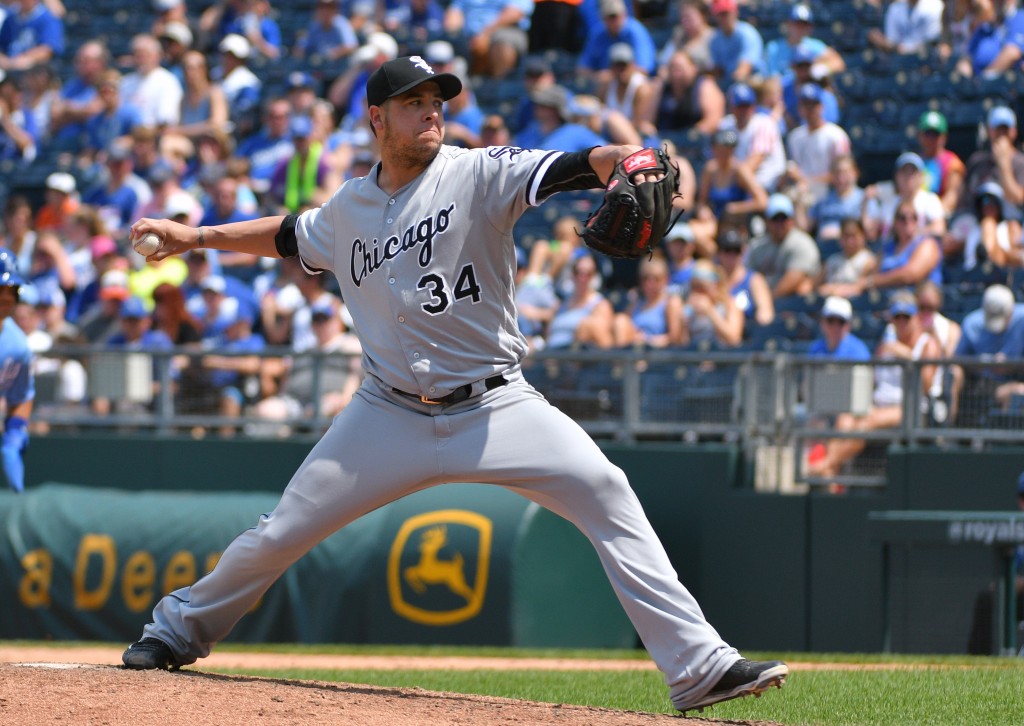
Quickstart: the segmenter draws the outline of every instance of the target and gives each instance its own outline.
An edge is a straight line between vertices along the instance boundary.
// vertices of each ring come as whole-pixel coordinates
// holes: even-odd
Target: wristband
[[[198,229],[198,234],[197,247],[201,248],[205,247],[204,231],[202,225]]]

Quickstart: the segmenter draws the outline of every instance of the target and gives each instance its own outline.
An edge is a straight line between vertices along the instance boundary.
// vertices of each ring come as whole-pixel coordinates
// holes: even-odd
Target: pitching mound
[[[0,723],[25,724],[48,723],[100,724],[187,723],[196,726],[264,725],[345,723],[366,726],[443,726],[451,724],[538,726],[557,724],[561,726],[645,726],[725,723],[711,719],[685,719],[674,716],[541,703],[483,696],[440,693],[412,688],[398,688],[214,674],[191,668],[175,673],[156,671],[130,671],[108,663],[103,665],[39,660],[0,663],[0,681],[5,685],[0,698]],[[85,651],[70,650],[61,655],[85,655]]]

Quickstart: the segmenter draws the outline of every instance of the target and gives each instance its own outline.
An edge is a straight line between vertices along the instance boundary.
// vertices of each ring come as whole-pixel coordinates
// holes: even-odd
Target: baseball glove
[[[633,259],[651,255],[671,226],[672,205],[679,188],[679,170],[663,150],[647,148],[636,152],[618,163],[610,177],[602,204],[588,219],[580,235],[589,247],[612,257]],[[664,179],[633,184],[633,176],[642,172],[664,173]]]

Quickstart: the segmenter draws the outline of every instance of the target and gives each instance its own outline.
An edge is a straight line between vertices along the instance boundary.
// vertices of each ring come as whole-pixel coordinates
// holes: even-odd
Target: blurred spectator
[[[96,208],[105,226],[115,235],[126,232],[128,228],[137,218],[137,209],[148,201],[151,196],[148,186],[141,178],[134,174],[131,150],[125,143],[115,143],[106,153],[106,178],[83,194],[82,201]]]
[[[263,360],[260,355],[267,345],[260,334],[252,332],[253,317],[251,311],[241,307],[237,307],[222,317],[223,327],[220,334],[212,339],[207,335],[209,352],[201,357],[200,363],[209,381],[209,390],[215,398],[216,411],[223,417],[239,418],[245,405],[259,400],[262,391],[261,380]],[[236,426],[225,424],[220,427],[221,436],[229,436],[235,434]]]
[[[46,177],[44,203],[36,214],[34,225],[37,231],[61,229],[67,220],[78,208],[80,203],[77,194],[77,184],[74,177],[66,172],[53,172]]]
[[[528,40],[526,30],[529,26],[533,4],[532,0],[452,0],[447,6],[444,21],[444,29],[447,35],[458,38],[467,43],[470,51],[471,72],[475,75],[482,75],[495,78],[504,78],[515,68],[519,60],[528,51]]]
[[[550,237],[535,240],[530,249],[526,273],[527,277],[543,276],[549,279],[559,297],[566,298],[571,294],[573,286],[572,266],[576,259],[588,253],[577,232],[581,225],[575,216],[567,215],[557,219],[553,224]],[[592,280],[600,288],[601,278],[599,272]]]
[[[236,319],[238,309],[245,307],[243,301],[227,294],[227,285],[224,277],[220,275],[208,275],[200,282],[200,295],[189,297],[186,301],[186,309],[198,325],[203,341],[210,342],[222,335],[227,327]]]
[[[807,351],[808,356],[826,357],[838,360],[867,361],[871,359],[871,352],[866,344],[850,331],[852,316],[852,306],[849,300],[835,295],[825,298],[820,315],[820,325],[821,335],[813,341]]]
[[[987,259],[1000,268],[1020,267],[1024,261],[1020,221],[1015,218],[1008,218],[1004,196],[1001,187],[994,182],[986,182],[978,188],[975,203],[975,214],[960,216],[957,234],[966,233],[963,243],[963,269],[970,270]]]
[[[771,290],[765,277],[760,273],[747,267],[744,262],[746,243],[743,234],[735,230],[726,230],[718,237],[716,259],[724,281],[736,307],[746,319],[761,325],[767,325],[775,319],[774,301]]]
[[[660,255],[640,262],[638,270],[639,286],[629,291],[629,303],[624,311],[614,316],[614,338],[616,347],[641,346],[655,348],[680,345],[685,342],[686,330],[684,324],[682,299],[668,289],[668,265]]]
[[[290,345],[294,351],[300,352],[315,347],[316,341],[312,328],[311,310],[318,305],[330,305],[335,309],[344,310],[339,297],[324,289],[325,282],[322,275],[307,274],[297,262],[283,263],[282,268],[283,285],[274,293],[265,294],[260,300],[260,311],[264,336],[270,345]]]
[[[786,143],[790,162],[787,166],[787,176],[799,185],[814,203],[823,198],[827,192],[831,164],[836,157],[851,154],[850,139],[844,130],[833,122],[825,120],[823,113],[823,91],[819,86],[809,83],[799,87],[799,109],[805,123],[789,132]]]
[[[10,250],[17,258],[19,270],[26,271],[30,269],[33,252],[37,236],[33,223],[33,214],[31,205],[26,197],[20,194],[12,194],[7,200],[4,208],[2,229],[3,235],[0,239],[3,248]]]
[[[855,217],[847,217],[840,224],[840,251],[829,256],[825,261],[822,281],[817,290],[820,295],[833,295],[841,297],[852,297],[860,294],[863,290],[863,279],[878,268],[877,256],[866,246],[866,236],[861,221]]]
[[[961,325],[942,314],[944,299],[942,287],[930,281],[924,281],[917,286],[914,291],[917,308],[918,323],[923,330],[931,335],[938,344],[942,358],[950,358],[955,355],[962,333]],[[937,423],[955,422],[959,405],[959,397],[963,382],[963,370],[957,366],[945,366],[937,366],[932,385],[928,392],[931,406],[930,417]]]
[[[685,50],[679,50],[670,56],[654,85],[655,93],[651,105],[652,113],[645,120],[648,124],[641,129],[646,135],[655,135],[651,132],[683,131],[693,128],[706,135],[711,135],[719,126],[725,112],[725,98],[714,79],[703,73]]]
[[[151,167],[147,180],[153,195],[151,200],[139,209],[139,217],[162,218],[173,218],[184,215],[183,223],[197,225],[204,211],[198,201],[182,188],[179,179],[172,166],[163,160]]]
[[[341,119],[341,125],[345,130],[354,131],[366,118],[366,84],[370,75],[386,61],[396,58],[399,52],[398,44],[392,36],[382,32],[374,32],[368,36],[365,43],[351,57],[347,69],[331,83],[328,89],[326,98],[333,103]]]
[[[962,321],[962,335],[956,350],[956,357],[975,357],[992,362],[1019,361],[1024,355],[1024,305],[1016,303],[1013,293],[1006,285],[994,284],[986,289],[982,299],[981,308],[968,313]],[[1018,365],[1008,369],[996,366],[966,370],[967,386],[981,387],[984,392],[991,389],[994,401],[1004,409],[1009,408],[1011,401],[1024,395],[1024,382],[1010,377],[1022,378]]]
[[[262,82],[246,65],[253,51],[250,42],[240,35],[228,34],[218,45],[221,61],[213,76],[223,90],[228,107],[228,114],[237,134],[244,136],[254,130],[252,118],[254,109],[258,106],[262,89]]]
[[[730,128],[723,128],[714,134],[711,145],[712,155],[703,167],[696,206],[696,216],[706,221],[716,220],[720,223],[745,224],[753,214],[764,211],[769,197],[748,166],[736,158],[735,149],[738,142],[738,133]]]
[[[123,101],[120,88],[122,80],[120,72],[115,69],[108,69],[101,74],[97,87],[98,110],[95,114],[87,118],[83,125],[85,137],[84,150],[93,155],[111,147],[121,139],[126,137],[143,124],[143,118],[139,110],[129,103]]]
[[[334,188],[327,188],[329,170],[324,157],[323,144],[313,137],[313,122],[306,116],[294,116],[289,124],[294,151],[291,157],[280,162],[272,175],[269,190],[269,199],[288,213],[296,213],[325,202],[333,192]]]
[[[12,76],[6,76],[0,69],[0,160],[10,160],[22,163],[28,163],[36,159],[37,149],[36,131],[33,125],[34,118],[25,112],[21,89]]]
[[[917,392],[905,392],[902,365],[876,365],[874,371],[874,385],[872,407],[866,415],[858,416],[851,413],[841,413],[836,418],[835,429],[844,432],[859,432],[894,428],[900,425],[903,418],[903,400],[905,393],[916,395],[923,401],[934,380],[936,368],[933,363],[919,367],[921,390]],[[894,294],[888,311],[892,332],[883,337],[876,350],[876,357],[885,360],[934,360],[941,357],[941,351],[936,341],[920,325],[916,316],[917,307],[912,293],[905,292]],[[863,451],[867,444],[867,440],[854,438],[836,438],[828,441],[824,456],[809,466],[806,473],[812,476],[829,478],[840,474],[844,465]]]
[[[163,50],[163,66],[169,70],[179,81],[184,86],[185,81],[184,62],[185,55],[191,50],[193,43],[193,34],[186,23],[178,21],[164,23],[161,30],[155,34],[159,41]]]
[[[478,105],[470,83],[463,79],[463,85],[460,93],[447,101],[445,109],[445,141],[450,144],[467,148],[475,148],[481,146],[480,133],[482,129],[485,114]]]
[[[893,219],[893,236],[882,244],[878,271],[862,278],[865,290],[876,288],[911,288],[926,279],[942,284],[942,254],[939,242],[926,230],[921,228],[918,214],[912,201],[901,201],[896,208]]]
[[[534,121],[515,136],[515,144],[523,148],[552,149],[564,151],[578,151],[605,144],[605,140],[590,129],[580,124],[569,122],[570,110],[569,92],[561,85],[554,85],[532,92],[531,97],[534,109]]]
[[[713,68],[710,51],[710,42],[716,31],[709,21],[709,10],[707,4],[699,0],[681,0],[679,4],[679,22],[670,38],[661,49],[658,58],[659,65],[662,69],[668,64],[670,57],[678,51],[684,51],[700,72],[707,72]]]
[[[778,122],[769,114],[757,109],[757,98],[753,89],[745,83],[736,83],[729,87],[727,95],[730,113],[723,121],[723,126],[736,129],[738,140],[735,156],[750,169],[761,186],[768,192],[775,191],[778,180],[786,171],[786,153]]]
[[[577,94],[569,99],[569,123],[578,124],[614,144],[621,144],[658,146],[660,141],[655,129],[650,129],[655,135],[646,138],[642,137],[636,127],[620,110],[609,108],[598,97],[587,94]],[[682,187],[682,169],[680,175]]]
[[[846,68],[845,62],[840,54],[821,40],[810,35],[814,28],[814,17],[812,9],[806,4],[798,3],[791,7],[789,17],[785,24],[783,36],[769,41],[765,48],[765,74],[769,76],[785,76],[789,74],[791,61],[797,48],[806,49],[812,54],[812,62],[820,65],[822,69],[834,74],[843,72]]]
[[[103,73],[107,70],[109,62],[109,53],[104,44],[97,41],[86,41],[76,51],[74,59],[74,75],[66,79],[51,110],[51,131],[53,142],[60,148],[75,148],[85,133],[85,124],[86,120],[99,113],[102,107],[97,92]]]
[[[416,42],[422,43],[442,36],[444,29],[444,15],[445,9],[442,3],[437,0],[399,0],[388,4],[385,12],[384,28],[389,34],[403,31],[410,34],[411,38]]]
[[[51,122],[52,110],[59,97],[60,81],[49,66],[41,65],[21,73],[20,86],[22,90],[23,110],[32,119],[31,126],[35,131],[36,140],[40,147],[48,148],[51,141]]]
[[[183,83],[184,89],[180,112],[180,123],[168,129],[167,133],[179,134],[193,140],[205,133],[216,131],[226,131],[229,118],[227,99],[220,85],[211,82],[206,56],[197,51],[189,51],[182,57]]]
[[[548,324],[557,310],[560,302],[551,277],[546,272],[530,273],[526,252],[520,247],[516,245],[517,268],[515,292],[518,326],[520,331],[527,340],[532,350],[541,350],[545,345],[544,335]]]
[[[535,0],[528,31],[529,53],[538,53],[548,50],[559,50],[574,54],[579,53],[586,30],[579,8],[581,2],[574,0]]]
[[[17,0],[11,5],[7,15],[0,26],[0,70],[9,71],[25,70],[41,64],[50,63],[54,58],[58,58],[64,53],[64,33],[63,22],[50,11],[42,0]]]
[[[311,116],[319,98],[318,93],[318,83],[310,74],[302,71],[294,71],[289,73],[286,80],[287,98],[293,114]],[[331,108],[331,124],[329,128],[333,128],[333,108]],[[328,134],[324,134],[325,139]]]
[[[159,127],[174,126],[179,124],[183,91],[181,83],[172,73],[160,65],[161,55],[161,47],[157,39],[149,35],[141,34],[134,37],[132,41],[132,62],[135,70],[122,78],[120,90],[120,95],[124,103],[135,108],[139,114],[141,125]]]
[[[821,263],[818,247],[811,237],[795,226],[794,216],[795,212],[793,202],[783,194],[775,193],[769,198],[765,212],[767,233],[753,240],[747,258],[747,263],[751,269],[761,273],[767,281],[772,291],[773,298],[777,299],[791,295],[806,295],[810,293],[820,272]]]
[[[920,229],[941,239],[946,232],[945,211],[938,196],[925,188],[925,167],[923,159],[915,152],[906,152],[899,155],[894,166],[894,180],[892,185],[884,184],[872,185],[865,190],[866,201],[863,210],[863,219],[866,232],[871,240],[887,236],[891,233],[890,225],[897,206],[904,202],[909,202],[917,213]]]
[[[579,257],[572,265],[573,283],[573,292],[561,305],[547,327],[547,348],[560,349],[576,346],[591,346],[601,349],[611,348],[614,343],[613,331],[614,311],[608,300],[591,282],[598,272],[594,258],[589,253]]]
[[[780,80],[774,76],[772,81],[781,83],[783,104],[785,109],[784,117],[787,127],[793,128],[799,125],[804,116],[800,108],[802,99],[801,91],[806,84],[818,87],[820,101],[822,105],[822,118],[827,122],[840,123],[840,106],[837,96],[829,87],[826,70],[815,63],[813,51],[804,46],[799,46],[793,54],[791,60],[791,73]]]
[[[93,226],[92,222],[98,222],[98,218],[90,207],[83,207],[72,219],[68,226],[68,240],[72,240],[77,236],[84,241],[91,259],[91,269],[88,275],[84,275],[83,279],[88,281],[79,284],[77,290],[69,297],[66,316],[68,321],[75,324],[85,311],[94,305],[99,298],[101,276],[108,270],[113,268],[124,261],[114,240],[105,234],[102,225]],[[91,232],[95,229],[97,234]]]
[[[290,105],[286,99],[278,97],[267,102],[264,109],[263,122],[259,131],[241,142],[237,150],[237,156],[248,159],[251,165],[250,173],[254,189],[261,193],[268,190],[273,172],[283,160],[290,159],[295,150],[289,133]]]
[[[994,75],[1000,73],[1016,64],[1020,57],[1020,49],[1006,38],[1005,29],[997,16],[992,0],[973,0],[969,3],[971,12],[965,18],[969,23],[967,37],[961,52],[953,54],[958,60],[956,67],[964,76],[983,75],[987,70]],[[1006,54],[1000,59],[1004,47],[1008,49]]]
[[[272,17],[270,3],[266,0],[240,0],[239,14],[224,26],[224,36],[237,35],[246,39],[253,50],[269,60],[277,60],[282,52],[282,41],[280,28]]]
[[[979,61],[988,60],[988,63],[981,72],[983,76],[990,78],[998,77],[1005,72],[1019,67],[1024,51],[1024,11],[1012,0],[1005,0],[997,12],[993,13],[993,22],[995,29],[985,28],[983,24],[979,29],[978,46],[985,45],[986,55],[990,55],[996,50],[994,57],[990,59],[979,57]],[[981,46],[975,49],[977,56],[982,56]],[[998,49],[991,47],[998,44]]]
[[[963,183],[966,166],[957,154],[945,147],[948,136],[948,121],[942,113],[933,110],[924,112],[918,121],[918,140],[925,167],[925,189],[938,195],[947,217],[952,214],[958,203]]]
[[[665,236],[663,242],[665,249],[669,271],[669,285],[672,292],[684,298],[688,291],[695,261],[695,234],[690,224],[684,221],[677,221]]]
[[[497,114],[493,114],[486,117],[481,129],[481,146],[485,147],[496,146],[507,146],[511,144],[511,134],[507,126],[503,117]]]
[[[305,30],[300,35],[293,49],[295,55],[302,58],[334,61],[343,58],[356,50],[359,44],[355,31],[347,18],[340,11],[340,3],[336,0],[316,0],[310,21]],[[410,19],[406,13],[405,20]]]
[[[80,341],[87,344],[104,343],[119,330],[121,305],[130,295],[128,287],[128,275],[125,270],[112,267],[99,277],[99,288],[96,302],[84,309],[76,324]]]
[[[188,28],[189,24],[188,11],[185,0],[152,0],[152,6],[155,16],[150,32],[155,36],[159,37],[166,27],[173,23],[179,23]]]
[[[713,345],[731,347],[738,345],[742,340],[744,325],[744,315],[729,292],[728,284],[721,270],[711,260],[697,260],[694,265],[688,293],[685,298],[682,312],[683,326],[682,343],[688,345]]]
[[[970,212],[979,186],[986,181],[994,181],[1000,184],[1008,203],[1017,206],[1024,205],[1024,154],[1015,147],[1018,133],[1016,114],[1007,106],[995,106],[989,112],[986,120],[988,148],[979,149],[969,156],[966,164],[965,179],[956,213]]]
[[[832,163],[828,190],[825,196],[805,212],[806,219],[801,218],[802,206],[798,211],[798,224],[812,235],[820,243],[840,239],[841,225],[845,219],[861,219],[865,193],[863,189],[857,185],[858,169],[856,162],[852,156],[844,155],[835,158]]]
[[[610,64],[609,52],[612,45],[618,43],[626,43],[633,49],[635,66],[647,74],[653,76],[657,69],[656,47],[650,33],[641,21],[628,15],[624,0],[599,0],[601,23],[590,27],[587,34],[586,42],[578,60],[578,69],[583,73],[600,77],[607,74]]]
[[[745,81],[753,76],[762,72],[764,61],[764,44],[760,33],[749,23],[739,20],[738,4],[736,0],[712,0],[710,8],[717,25],[717,30],[710,40],[709,48],[714,72],[726,82]]]
[[[624,116],[636,127],[646,120],[652,118],[654,98],[654,83],[649,79],[647,74],[636,65],[634,52],[628,43],[616,42],[609,48],[609,72],[599,86],[598,94],[607,109],[620,112]],[[645,128],[646,135],[657,138],[658,129],[651,124]]]
[[[944,6],[943,0],[894,0],[886,10],[884,18],[884,29],[872,28],[867,35],[868,42],[880,50],[904,54],[915,53],[937,42],[941,37]]]

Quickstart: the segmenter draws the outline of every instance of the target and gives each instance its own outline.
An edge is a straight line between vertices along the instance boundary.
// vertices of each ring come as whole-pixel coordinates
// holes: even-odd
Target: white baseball
[[[162,245],[162,239],[156,234],[151,232],[145,234],[133,244],[133,248],[142,256],[147,257],[157,252]]]

